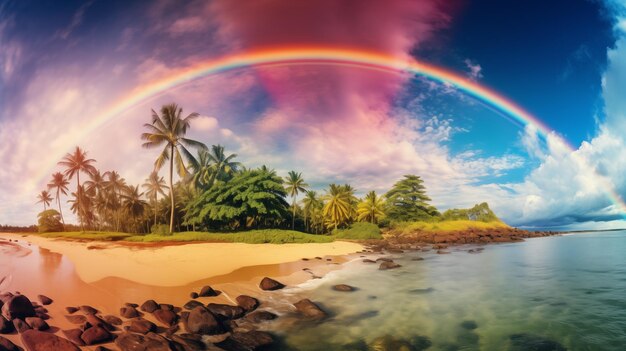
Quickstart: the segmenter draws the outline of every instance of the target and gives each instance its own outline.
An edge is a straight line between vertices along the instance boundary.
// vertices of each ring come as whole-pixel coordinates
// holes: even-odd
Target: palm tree
[[[158,194],[165,195],[164,190],[166,187],[163,177],[159,177],[157,172],[153,171],[142,186],[146,191],[146,196],[152,200],[154,207],[154,224],[157,225],[158,198]]]
[[[351,215],[350,194],[345,187],[334,184],[330,184],[326,196],[327,201],[323,209],[323,215],[327,221],[328,227],[332,227],[336,230],[339,225],[349,220]]]
[[[198,152],[198,157],[195,162],[191,162],[190,166],[193,172],[192,185],[196,190],[199,189],[208,190],[208,185],[213,174],[213,170],[208,150],[200,149]]]
[[[305,228],[308,232],[309,228],[307,224],[307,217],[312,218],[311,212],[312,212],[314,208],[319,207],[320,201],[317,196],[317,192],[312,190],[305,192],[305,196],[303,200],[303,209],[305,220]]]
[[[142,134],[141,139],[147,141],[142,145],[147,148],[153,148],[165,145],[163,150],[156,160],[154,169],[156,171],[160,170],[166,161],[170,160],[169,175],[169,181],[171,208],[170,215],[170,232],[173,232],[175,206],[174,201],[173,168],[175,162],[178,175],[182,178],[188,173],[183,159],[183,155],[189,161],[194,159],[192,155],[185,147],[193,147],[202,149],[207,147],[202,143],[191,139],[184,138],[192,120],[200,115],[196,113],[192,113],[182,118],[183,109],[172,103],[161,108],[161,115],[152,110],[151,124],[147,123],[143,126],[150,131]]]
[[[61,207],[60,194],[67,195],[69,181],[67,179],[61,172],[57,172],[52,175],[52,179],[47,185],[49,190],[55,189],[56,193],[55,198],[58,204],[59,211],[63,225],[65,225]]]
[[[285,179],[286,189],[287,193],[293,198],[292,208],[293,206],[292,225],[292,230],[295,229],[296,202],[296,198],[299,192],[304,192],[309,185],[305,183],[301,173],[298,173],[294,171],[290,171]]]
[[[98,223],[101,228],[102,224],[106,208],[106,203],[107,199],[104,195],[104,191],[107,183],[106,178],[109,172],[105,172],[103,175],[98,169],[94,172],[89,174],[89,180],[84,182],[86,190],[90,192],[94,192],[96,197],[95,201],[94,208],[98,213],[99,220]]]
[[[213,185],[216,180],[220,180],[225,181],[231,177],[238,169],[242,164],[238,162],[232,161],[238,154],[231,154],[228,156],[225,155],[223,146],[218,144],[219,145],[212,145],[211,152],[207,154],[209,158],[209,161],[213,163],[212,168],[212,173],[208,185],[210,189]]]
[[[36,197],[40,200],[36,202],[39,203],[43,203],[44,209],[45,212],[47,208],[47,206],[49,206],[52,200],[52,198],[47,190],[44,190]]]
[[[68,200],[68,203],[72,204],[70,208],[72,212],[76,214],[81,224],[81,230],[85,231],[83,225],[86,221],[89,228],[93,222],[94,217],[91,209],[93,205],[93,200],[95,195],[95,191],[91,190],[91,191],[86,190],[85,185],[80,185],[75,192],[71,193],[73,199]]]
[[[145,193],[139,193],[139,186],[132,186],[125,187],[124,193],[121,195],[122,199],[122,208],[131,216],[133,221],[133,224],[136,228],[136,218],[142,215],[144,211],[147,204],[141,197]]]
[[[73,153],[68,153],[58,164],[62,166],[66,167],[65,174],[71,180],[76,174],[77,184],[77,195],[80,187],[80,172],[84,172],[90,174],[96,172],[96,168],[92,164],[96,162],[94,159],[87,159],[87,152],[82,150],[77,146]],[[84,226],[80,215],[79,217],[81,224],[81,230],[84,230]],[[77,206],[81,207],[81,202],[77,202]],[[79,208],[78,211],[80,213],[83,211]]]
[[[118,231],[120,224],[120,211],[121,205],[120,200],[121,194],[124,189],[126,185],[125,179],[121,177],[117,171],[106,172],[108,176],[103,187],[109,192],[109,196],[106,197],[106,201],[108,206],[112,213],[115,212],[115,230]]]
[[[382,197],[378,196],[374,191],[370,191],[363,200],[359,203],[357,208],[358,220],[364,221],[368,221],[374,224],[378,223],[378,219],[384,215],[384,201]]]

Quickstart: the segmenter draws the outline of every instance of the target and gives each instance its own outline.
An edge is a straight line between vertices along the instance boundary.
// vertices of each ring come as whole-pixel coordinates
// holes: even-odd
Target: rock
[[[81,337],[83,330],[82,330],[78,328],[74,328],[76,329],[64,330],[62,331],[66,338],[73,342],[75,344],[79,346],[84,346],[85,344]]]
[[[463,329],[469,330],[473,330],[477,328],[478,328],[478,326],[476,322],[472,320],[465,320],[467,321],[463,321],[460,325]]]
[[[263,290],[268,291],[272,291],[281,289],[285,287],[285,285],[273,279],[266,277],[264,277],[260,283],[259,287]]]
[[[102,346],[97,346],[95,350],[96,351],[112,351],[112,350],[106,347]]]
[[[79,309],[75,307],[67,307],[65,308],[68,313],[68,314],[72,314],[78,311]]]
[[[178,319],[178,315],[174,312],[171,310],[157,309],[153,314],[158,321],[166,325],[167,326],[171,326],[177,323]]]
[[[201,292],[197,295],[200,297],[211,297],[216,296],[218,295],[216,291],[209,286],[205,286],[199,291]]]
[[[42,305],[49,305],[53,303],[53,300],[48,297],[44,295],[38,295],[38,298]]]
[[[145,312],[152,313],[159,308],[159,306],[156,301],[152,300],[147,300],[141,305],[140,309]]]
[[[52,350],[57,351],[81,351],[78,347],[68,340],[53,334],[30,329],[21,334],[21,339],[24,346],[27,351],[48,351]]]
[[[87,305],[82,305],[84,306],[80,306],[80,310],[85,314],[94,314],[98,313],[98,310],[92,307]]]
[[[103,317],[104,321],[114,326],[118,326],[123,324],[123,321],[119,317],[111,315],[107,315]]]
[[[43,331],[49,329],[49,325],[43,319],[36,317],[26,317],[25,322],[33,329],[40,330],[38,331]]]
[[[12,320],[16,318],[23,319],[27,317],[35,317],[35,311],[30,300],[26,296],[22,295],[15,295],[10,298],[3,304],[2,309],[2,316],[8,320]]]
[[[171,340],[183,346],[186,351],[194,351],[205,350],[206,348],[205,344],[203,343],[201,339],[195,339],[195,338],[178,335],[172,335]]]
[[[184,309],[191,310],[196,307],[198,306],[202,306],[204,305],[200,302],[195,300],[189,300],[183,307]]]
[[[334,285],[332,288],[333,290],[343,292],[352,292],[357,290],[356,288],[349,285],[343,284],[337,284],[339,285]]]
[[[99,326],[109,331],[115,331],[117,328],[107,322],[99,317],[95,315],[87,315],[86,317],[88,322],[92,325],[95,326]]]
[[[379,269],[380,270],[384,270],[393,269],[401,267],[402,266],[394,262],[390,262],[384,261],[380,264]]]
[[[139,333],[142,334],[146,334],[149,332],[155,332],[156,330],[156,325],[153,323],[147,320],[143,319],[136,319],[131,322],[129,330],[133,332]]]
[[[194,299],[198,298],[199,297],[198,293],[194,292],[191,292],[190,295],[191,298]]]
[[[435,253],[440,254],[450,254],[450,252],[448,251],[443,250],[439,250]]]
[[[245,295],[241,295],[236,298],[236,300],[237,304],[245,310],[246,312],[250,312],[256,309],[259,305],[259,301],[255,298]]]
[[[9,340],[3,337],[0,337],[0,351],[19,351],[19,348]]]
[[[273,344],[273,337],[268,333],[260,331],[250,331],[248,332],[237,332],[233,333],[223,341],[215,345],[217,346],[229,350],[251,351],[264,349]]]
[[[138,334],[128,333],[122,333],[116,338],[115,342],[116,346],[120,348],[121,351],[171,351],[172,349],[168,341],[163,338],[155,338],[151,333],[150,336],[146,336]]]
[[[14,327],[13,323],[2,316],[0,316],[0,333],[3,334],[11,333],[14,329]]]
[[[87,345],[92,345],[109,341],[111,340],[112,336],[107,330],[99,326],[92,326],[84,331],[81,336],[81,338],[85,343]]]
[[[314,303],[308,299],[304,299],[294,303],[294,305],[298,312],[309,318],[316,319],[322,319],[327,317],[327,314]]]
[[[223,304],[210,303],[206,306],[210,312],[222,319],[237,319],[243,317],[245,311],[242,307],[238,306],[234,306]]]
[[[190,311],[189,315],[187,318],[185,326],[188,332],[196,334],[213,335],[220,334],[224,332],[223,328],[216,318],[210,311],[203,307],[199,306]]]
[[[85,316],[81,315],[65,315],[65,317],[70,323],[77,324],[82,324],[86,322],[87,320]]]
[[[264,321],[272,320],[277,318],[278,316],[275,314],[268,311],[256,311],[247,315],[245,318],[247,320],[254,323],[258,323]]]
[[[24,321],[22,319],[16,318],[17,319],[13,319],[13,322],[14,328],[18,333],[22,333],[27,330],[31,329],[31,327]]]
[[[416,257],[411,259],[413,261],[421,261],[425,259],[422,257]]]
[[[376,261],[369,259],[363,259],[362,262],[365,263],[376,263]]]
[[[393,262],[393,259],[385,257],[381,257],[376,259],[376,262]]]
[[[171,304],[159,304],[159,308],[163,310],[172,311],[174,310],[174,306]]]
[[[125,318],[128,319],[136,318],[140,316],[139,312],[134,308],[132,307],[124,307],[120,308],[120,315]]]
[[[411,351],[415,350],[410,343],[406,340],[401,339],[397,339],[391,336],[387,335],[383,337],[379,337],[373,340],[368,346],[368,350],[387,351]]]

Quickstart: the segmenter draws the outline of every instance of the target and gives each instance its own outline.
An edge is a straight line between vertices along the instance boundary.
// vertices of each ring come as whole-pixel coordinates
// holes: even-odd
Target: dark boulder
[[[156,325],[153,323],[147,320],[143,319],[136,319],[131,322],[129,330],[133,332],[139,333],[142,334],[146,334],[149,332],[155,332],[156,330]]]
[[[140,315],[138,311],[133,307],[125,306],[127,307],[124,307],[120,308],[120,315],[125,318],[128,319],[130,319],[140,317]]]
[[[80,310],[85,314],[94,314],[98,313],[98,310],[92,307],[87,305],[82,305],[84,306],[80,306]]]
[[[203,307],[197,307],[191,310],[187,318],[185,326],[188,332],[197,334],[210,335],[222,334],[225,331],[215,316],[207,309]]]
[[[62,338],[50,333],[30,329],[21,334],[22,343],[27,351],[48,351],[52,350],[57,351],[81,351],[78,347],[67,339]]]
[[[81,337],[81,336],[83,332],[84,331],[78,328],[74,328],[76,329],[64,330],[62,331],[66,338],[75,344],[79,346],[84,346],[85,344]]]
[[[183,307],[183,308],[188,310],[192,310],[194,308],[198,306],[202,306],[204,305],[200,302],[195,300],[191,300],[184,304]]]
[[[241,295],[236,298],[236,300],[237,304],[241,307],[247,312],[249,312],[255,310],[259,305],[259,301],[255,298],[245,295]]]
[[[2,316],[0,316],[0,333],[3,334],[11,333],[14,329],[13,323]]]
[[[339,285],[334,285],[332,288],[333,290],[343,292],[352,292],[357,290],[356,288],[349,285],[343,284],[337,284]]]
[[[9,340],[3,337],[0,337],[0,351],[19,351],[19,348]]]
[[[24,320],[17,318],[12,320],[14,327],[14,328],[18,333],[22,333],[27,330],[31,329],[31,328]]]
[[[107,322],[101,318],[95,315],[87,315],[86,317],[88,322],[93,326],[99,326],[109,331],[115,331],[117,328]]]
[[[53,303],[53,300],[48,297],[44,295],[38,295],[38,298],[42,305],[49,305]]]
[[[114,326],[118,326],[123,324],[123,320],[118,317],[113,315],[107,315],[103,317],[104,322],[105,321],[109,324]]]
[[[140,309],[145,312],[152,313],[159,308],[159,306],[156,301],[152,300],[147,300],[141,305]]]
[[[206,345],[203,343],[201,338],[199,339],[191,337],[188,335],[183,336],[181,335],[172,335],[171,340],[180,345],[186,351],[195,351],[206,350]]]
[[[219,317],[222,317],[219,319],[236,319],[241,318],[245,314],[245,310],[239,306],[235,306],[224,304],[211,303],[206,306],[210,312]]]
[[[272,291],[281,289],[285,287],[285,285],[273,279],[266,277],[264,277],[260,283],[259,287],[263,290],[268,291]]]
[[[194,299],[198,298],[199,297],[198,293],[194,292],[191,292],[190,295],[191,298]]]
[[[23,319],[27,317],[33,317],[36,315],[33,306],[31,302],[26,296],[22,295],[15,295],[10,298],[6,301],[2,307],[2,316],[8,320],[12,320],[16,318]]]
[[[278,316],[275,314],[268,311],[256,311],[246,315],[245,319],[251,322],[256,323],[276,319]]]
[[[200,297],[213,297],[218,295],[218,293],[213,289],[209,286],[205,286],[199,291],[201,292],[197,295]]]
[[[84,331],[81,336],[81,338],[85,343],[87,345],[92,345],[107,342],[112,339],[112,335],[105,329],[99,326],[92,326]]]
[[[394,262],[390,262],[384,261],[380,264],[379,269],[380,270],[384,270],[393,269],[401,267],[402,266]]]
[[[155,311],[154,310],[153,314],[156,319],[167,326],[171,326],[177,323],[178,319],[178,315],[174,312],[171,310],[159,309]]]
[[[65,317],[70,323],[77,324],[82,324],[86,322],[87,320],[85,316],[81,315],[65,315]]]
[[[37,329],[35,330],[43,331],[49,329],[49,326],[46,321],[40,318],[36,317],[26,317],[25,322],[33,329]]]
[[[362,262],[365,263],[376,263],[376,261],[369,259],[363,259]]]
[[[122,351],[172,351],[170,344],[165,338],[157,338],[151,333],[146,336],[138,334],[128,333],[122,333],[116,338],[115,343],[118,348]]]
[[[318,306],[309,299],[304,299],[294,303],[294,306],[298,312],[305,316],[309,318],[316,319],[323,319],[327,317],[327,314]]]
[[[78,311],[80,309],[76,307],[67,307],[65,308],[68,314],[72,314]]]
[[[226,350],[247,351],[252,351],[264,349],[273,344],[273,337],[268,333],[260,331],[250,331],[248,332],[237,332],[233,333],[223,341],[215,345]]]
[[[511,346],[510,350],[513,351],[568,351],[564,346],[557,342],[540,336],[528,334],[515,334],[510,336]]]

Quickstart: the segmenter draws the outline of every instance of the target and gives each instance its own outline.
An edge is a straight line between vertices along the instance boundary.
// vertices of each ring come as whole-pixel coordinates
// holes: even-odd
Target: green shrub
[[[161,235],[152,234],[140,236],[132,236],[124,240],[135,242],[148,242],[171,241],[191,242],[196,241],[221,242],[235,242],[255,244],[269,243],[273,244],[296,243],[325,243],[332,242],[335,238],[325,235],[318,235],[308,234],[296,231],[277,229],[266,229],[262,230],[253,230],[229,233],[193,232],[181,232],[165,237]]]
[[[172,234],[169,230],[169,226],[165,224],[153,224],[151,228],[151,233],[156,235],[167,236],[171,236]]]
[[[358,222],[352,224],[349,228],[345,229],[340,229],[333,232],[333,236],[338,239],[368,240],[369,239],[382,239],[381,230],[377,225],[371,223],[365,222]]]
[[[61,217],[58,211],[53,209],[49,209],[40,213],[38,216],[38,229],[39,233],[54,232],[59,232],[63,230],[63,226],[61,222]]]

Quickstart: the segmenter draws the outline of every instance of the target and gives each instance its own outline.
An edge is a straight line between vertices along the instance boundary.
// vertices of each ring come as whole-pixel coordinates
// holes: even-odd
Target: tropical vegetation
[[[144,147],[150,149],[159,148],[152,169],[146,171],[146,177],[142,184],[131,184],[116,170],[100,170],[95,159],[89,158],[87,151],[77,147],[57,164],[63,168],[53,174],[46,188],[36,196],[44,211],[39,215],[40,231],[68,231],[46,235],[72,236],[82,232],[91,237],[140,241],[175,240],[201,240],[283,242],[322,241],[334,238],[351,239],[374,239],[382,237],[380,228],[388,227],[401,228],[432,227],[443,221],[497,223],[497,217],[485,203],[466,209],[450,209],[441,214],[432,204],[423,181],[418,175],[407,174],[382,195],[370,190],[360,199],[357,190],[349,184],[330,184],[324,189],[311,189],[302,173],[292,170],[283,175],[265,165],[255,168],[246,166],[237,160],[237,154],[227,152],[224,146],[218,144],[208,147],[202,142],[188,138],[187,134],[199,113],[183,114],[183,109],[174,103],[162,106],[158,113],[153,109],[141,135]],[[81,225],[78,233],[74,225],[65,224],[61,205],[65,200]],[[325,239],[310,239],[321,234],[332,237]],[[159,173],[167,165],[165,177]],[[249,235],[250,239],[243,239],[238,235]],[[54,201],[58,211],[50,208]],[[174,181],[174,169],[179,179]],[[75,178],[75,186],[69,184]]]

